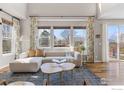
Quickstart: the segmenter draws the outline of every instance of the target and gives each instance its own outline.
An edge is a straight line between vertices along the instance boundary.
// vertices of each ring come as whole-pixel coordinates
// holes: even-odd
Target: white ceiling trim
[[[82,21],[83,22],[88,20],[88,17],[38,17],[38,21]]]

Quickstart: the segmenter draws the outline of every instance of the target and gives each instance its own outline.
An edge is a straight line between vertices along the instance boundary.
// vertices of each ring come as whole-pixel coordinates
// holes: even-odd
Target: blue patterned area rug
[[[51,74],[50,77],[50,85],[83,85],[84,80],[88,80],[90,83],[90,85],[102,85],[101,83],[101,79],[98,77],[87,68],[74,68],[73,73],[73,78],[72,76],[72,72],[70,71],[63,72],[63,84],[60,78],[60,73]],[[42,73],[40,69],[38,72],[34,73],[10,73],[12,72],[5,73],[0,75],[0,79],[4,79],[10,81],[10,82],[19,81],[27,81],[32,82],[36,85],[43,85],[43,80],[46,79],[47,79],[47,75]]]

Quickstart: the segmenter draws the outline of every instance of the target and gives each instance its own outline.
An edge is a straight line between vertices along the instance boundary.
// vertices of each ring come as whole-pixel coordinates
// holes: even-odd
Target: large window
[[[39,44],[38,42],[39,46],[40,47],[50,47],[50,38],[51,40],[50,35],[50,27],[40,27],[38,33],[38,40]]]
[[[3,54],[7,53],[11,53],[12,49],[12,26],[7,24],[4,24],[3,22],[2,27],[3,25],[2,34],[2,52]]]
[[[51,47],[56,48],[67,48],[72,47],[72,45],[75,47],[79,47],[79,45],[83,45],[86,49],[87,45],[87,36],[86,27],[67,27],[69,26],[63,27],[59,27],[56,26],[52,27],[38,27],[38,33],[37,37],[38,36],[37,40],[38,44],[37,43],[38,47],[42,48],[46,47],[45,48]]]
[[[70,28],[66,27],[55,27],[54,30],[53,35],[54,33],[54,47],[69,47],[70,45]]]
[[[80,46],[81,45],[85,47],[86,48],[87,46],[87,37],[86,28],[84,27],[74,27],[74,33],[73,31],[74,35],[73,33],[74,45],[75,49],[76,48]],[[86,52],[86,51],[85,49],[85,54]]]

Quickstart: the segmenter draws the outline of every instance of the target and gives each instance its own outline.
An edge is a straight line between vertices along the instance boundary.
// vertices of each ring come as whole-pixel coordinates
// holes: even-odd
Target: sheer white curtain
[[[21,52],[21,48],[20,35],[20,24],[19,20],[18,20],[14,18],[13,19],[13,25],[15,33],[15,54],[17,59],[18,57]]]

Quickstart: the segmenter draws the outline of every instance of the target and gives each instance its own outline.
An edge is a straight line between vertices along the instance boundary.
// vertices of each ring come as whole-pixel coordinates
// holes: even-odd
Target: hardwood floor
[[[107,63],[103,62],[105,63],[101,62],[99,63],[87,63],[86,66],[88,68],[96,75],[101,78],[106,78],[107,76]]]
[[[113,61],[115,62],[101,63],[88,63],[86,66],[93,72],[95,72],[93,73],[101,78],[105,78],[106,81],[108,85],[124,85],[124,62],[117,62]]]
[[[108,85],[124,85],[124,62],[109,62],[109,64],[107,66],[108,69],[107,74],[107,79]]]

